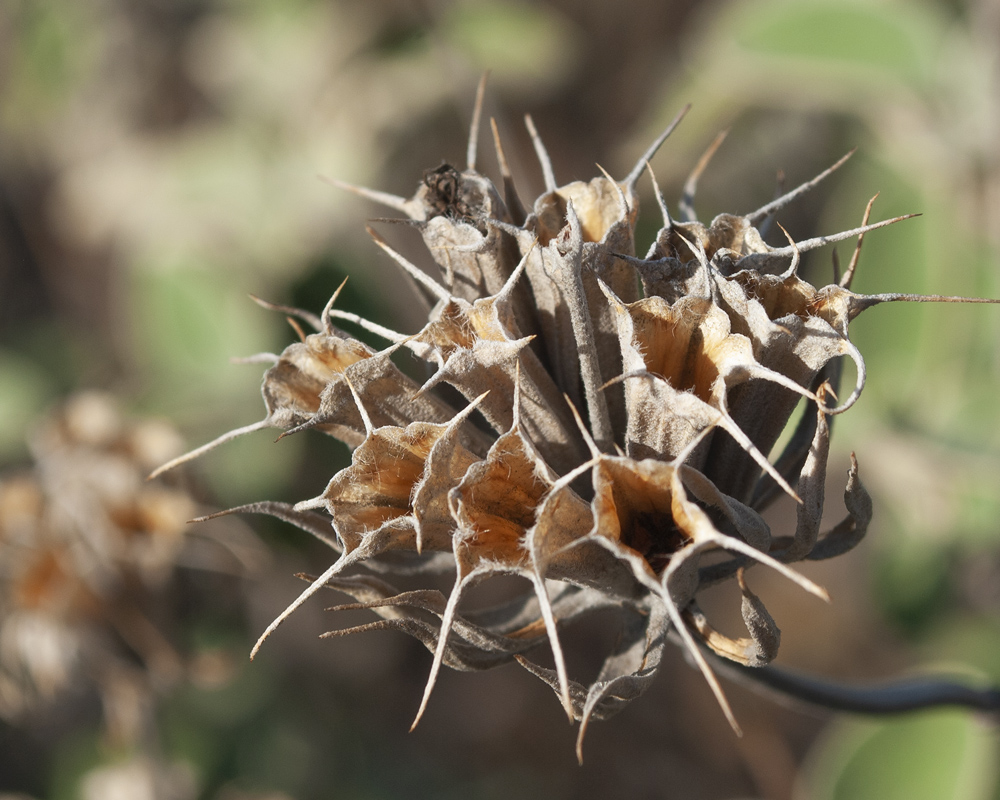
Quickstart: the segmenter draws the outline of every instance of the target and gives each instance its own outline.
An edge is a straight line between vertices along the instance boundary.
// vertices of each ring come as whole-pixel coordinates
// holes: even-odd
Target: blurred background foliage
[[[795,186],[858,145],[852,161],[778,220],[798,239],[857,226],[867,200],[876,192],[875,218],[924,213],[866,238],[856,290],[1000,296],[1000,7],[992,0],[632,0],[612,6],[597,0],[385,0],[9,0],[0,7],[0,460],[11,466],[26,463],[25,432],[46,408],[77,388],[109,389],[134,411],[170,418],[193,444],[260,418],[259,367],[229,363],[232,357],[279,350],[294,337],[280,316],[248,301],[247,293],[317,311],[344,277],[350,277],[341,305],[397,329],[417,330],[412,305],[364,234],[364,221],[384,212],[316,179],[320,174],[409,196],[425,168],[462,161],[475,81],[491,69],[486,113],[496,117],[524,199],[543,185],[519,117],[530,111],[551,153],[559,182],[592,177],[595,160],[620,176],[684,102],[695,108],[652,163],[660,184],[674,198],[693,164],[720,128],[732,131],[699,185],[699,217],[750,211],[772,197],[778,170]],[[261,524],[258,529],[276,555],[268,571],[240,587],[191,571],[175,576],[174,595],[200,598],[173,631],[196,663],[217,658],[229,665],[216,681],[197,673],[156,700],[156,733],[141,746],[109,742],[92,698],[79,691],[17,724],[0,722],[0,790],[40,798],[103,798],[124,785],[138,798],[450,798],[637,796],[809,798],[999,798],[1000,736],[979,720],[949,712],[883,722],[815,719],[731,688],[746,737],[734,740],[697,675],[677,659],[643,701],[589,733],[584,767],[574,767],[571,734],[547,689],[513,667],[492,674],[446,676],[420,729],[405,735],[430,659],[422,648],[389,635],[319,643],[325,620],[318,608],[292,619],[253,664],[244,663],[250,640],[298,590],[292,572],[317,569],[321,556],[294,531]],[[853,555],[811,570],[834,596],[833,607],[769,600],[785,633],[780,663],[842,678],[882,678],[917,667],[960,667],[979,679],[1000,681],[1000,316],[992,307],[896,304],[867,311],[852,328],[870,369],[863,401],[837,423],[838,465],[855,449],[877,510],[869,541]],[[348,453],[319,435],[283,439],[262,432],[215,452],[194,468],[202,497],[218,506],[315,495]],[[639,250],[655,232],[658,217],[646,182]],[[809,254],[807,277],[825,283],[831,274],[829,250]],[[393,242],[417,260],[416,236],[394,227]],[[840,466],[831,470],[830,514],[839,518]],[[570,654],[585,665],[592,630],[580,632]],[[776,599],[789,589],[761,574],[761,595]],[[495,174],[495,162],[484,144],[481,168]]]

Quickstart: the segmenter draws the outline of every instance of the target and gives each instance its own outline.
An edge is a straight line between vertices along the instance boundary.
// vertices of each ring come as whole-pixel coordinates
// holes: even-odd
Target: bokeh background
[[[779,170],[793,187],[859,146],[846,166],[778,219],[797,239],[854,227],[876,191],[875,219],[919,211],[924,215],[867,236],[855,290],[1000,296],[1000,6],[993,0],[677,0],[501,2],[494,0],[8,0],[0,6],[0,461],[10,470],[31,462],[25,436],[50,407],[82,388],[110,391],[130,413],[172,420],[191,446],[261,417],[260,368],[229,359],[284,348],[295,336],[282,317],[250,302],[247,293],[317,311],[348,275],[342,306],[397,329],[416,331],[411,303],[364,232],[364,221],[386,212],[317,179],[325,175],[409,196],[426,168],[464,161],[466,133],[478,76],[492,70],[485,109],[498,123],[523,198],[543,188],[521,118],[531,113],[551,153],[559,183],[595,176],[595,161],[620,176],[684,103],[694,108],[652,164],[673,208],[687,173],[719,130],[732,129],[698,188],[699,217],[751,211],[772,197]],[[139,741],[110,735],[96,690],[84,681],[20,717],[0,721],[0,793],[55,800],[106,797],[242,800],[333,798],[679,797],[690,798],[1000,798],[1000,737],[994,724],[954,711],[877,721],[802,712],[729,685],[746,736],[735,739],[701,679],[677,653],[650,692],[612,721],[591,726],[578,768],[571,729],[550,690],[514,665],[486,674],[446,673],[418,730],[407,734],[431,660],[424,648],[392,633],[319,641],[332,622],[316,602],[288,621],[251,665],[245,657],[255,636],[301,590],[295,572],[319,572],[329,557],[297,530],[250,520],[271,558],[264,568],[236,576],[179,566],[157,596],[165,631],[188,667],[179,680],[150,689],[149,729]],[[847,557],[808,569],[834,596],[829,608],[761,572],[759,590],[785,634],[778,663],[839,679],[880,679],[917,670],[951,669],[979,681],[1000,679],[1000,312],[989,306],[893,304],[868,311],[851,328],[870,369],[863,400],[836,424],[827,506],[837,519],[848,455],[855,450],[877,511],[868,541]],[[185,478],[199,501],[221,508],[262,499],[293,501],[315,495],[349,454],[319,434],[284,438],[262,433],[229,444],[192,467]],[[598,622],[570,635],[570,662],[585,677],[613,638]],[[644,178],[640,252],[659,226],[649,182]],[[815,283],[830,280],[830,252],[812,252],[804,268]],[[417,234],[397,227],[385,231],[401,250],[419,259]],[[484,135],[480,168],[496,177],[495,159]],[[734,606],[724,588],[709,603]],[[216,664],[210,680],[191,665]]]

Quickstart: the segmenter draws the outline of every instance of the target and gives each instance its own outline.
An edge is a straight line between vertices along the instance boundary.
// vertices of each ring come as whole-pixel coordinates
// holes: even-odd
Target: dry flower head
[[[749,584],[748,568],[761,563],[825,600],[827,593],[787,564],[835,557],[855,547],[869,527],[873,509],[853,456],[844,495],[848,515],[829,530],[820,530],[829,445],[829,419],[855,404],[865,384],[864,360],[849,338],[849,323],[869,306],[896,300],[966,300],[896,294],[862,295],[850,290],[863,235],[905,217],[869,224],[870,202],[859,228],[779,247],[767,245],[758,226],[846,161],[747,215],[721,214],[706,225],[693,216],[694,187],[720,137],[695,169],[675,220],[654,183],[664,222],[645,257],[635,256],[636,185],[653,155],[684,115],[684,109],[621,182],[606,175],[560,187],[531,117],[525,119],[543,171],[547,190],[525,211],[515,188],[493,123],[503,191],[475,169],[482,84],[463,172],[446,164],[427,173],[411,199],[339,184],[408,216],[441,270],[434,278],[412,265],[371,228],[372,239],[399,267],[427,304],[427,325],[414,333],[392,331],[336,307],[336,293],[319,315],[269,304],[314,328],[275,357],[262,382],[266,416],[164,466],[161,471],[246,432],[272,426],[293,434],[315,427],[352,447],[352,464],[334,475],[322,495],[291,505],[264,501],[232,510],[275,515],[317,536],[339,555],[267,629],[254,649],[292,612],[323,586],[339,590],[379,616],[378,622],[328,633],[333,637],[375,628],[400,630],[421,640],[435,654],[417,721],[423,713],[441,665],[471,671],[515,660],[555,689],[570,718],[581,721],[577,753],[589,719],[610,717],[647,688],[661,662],[667,637],[681,644],[704,674],[734,729],[739,729],[701,648],[747,666],[765,665],[776,656],[781,631]],[[590,687],[569,678],[558,633],[579,617],[610,606],[622,610],[624,634]],[[714,629],[697,604],[699,591],[729,578],[738,581],[747,636],[735,640]],[[802,252],[857,236],[857,247],[848,269],[834,283],[817,289],[797,274]],[[465,609],[461,600],[470,586],[502,573],[527,578],[531,589],[500,608]],[[399,591],[383,576],[436,572],[455,571],[452,591]],[[760,514],[783,491],[798,502],[796,529],[781,536],[772,532]],[[430,376],[421,385],[392,361],[402,348],[427,365]],[[767,457],[803,397],[807,406],[787,445],[773,463]],[[835,395],[844,356],[856,364],[857,383],[842,401]],[[373,349],[336,326],[349,321],[389,343]],[[556,669],[536,665],[524,655],[547,640]],[[703,564],[701,556],[716,550],[729,557]],[[370,572],[348,574],[358,564]]]

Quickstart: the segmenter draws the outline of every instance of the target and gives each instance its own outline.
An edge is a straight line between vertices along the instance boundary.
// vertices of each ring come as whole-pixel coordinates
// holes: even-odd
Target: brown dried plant
[[[428,322],[413,335],[389,330],[327,303],[321,315],[274,305],[315,329],[274,357],[262,383],[267,416],[163,466],[160,472],[246,432],[274,426],[289,434],[317,428],[352,448],[352,464],[335,474],[321,496],[292,505],[264,501],[232,510],[275,515],[317,536],[339,555],[264,632],[253,652],[284,619],[323,586],[339,590],[357,601],[340,609],[371,609],[379,621],[326,634],[333,637],[373,629],[401,630],[421,640],[435,655],[417,721],[423,713],[441,665],[477,671],[515,660],[554,688],[570,718],[581,721],[578,748],[590,718],[607,718],[646,690],[659,668],[668,637],[680,643],[705,676],[734,730],[739,728],[702,649],[751,668],[766,665],[778,652],[780,628],[749,585],[748,567],[765,564],[824,600],[826,592],[787,564],[835,557],[853,548],[867,532],[873,509],[853,456],[844,495],[848,516],[821,532],[831,417],[854,406],[865,384],[865,363],[849,336],[849,322],[872,305],[898,300],[971,301],[957,298],[851,292],[862,236],[906,217],[868,224],[871,202],[856,229],[772,248],[757,227],[846,161],[747,215],[720,214],[708,226],[694,218],[694,188],[718,141],[695,168],[674,220],[653,180],[664,222],[645,257],[635,256],[636,184],[686,108],[619,182],[608,175],[560,186],[530,117],[525,119],[544,174],[546,191],[525,211],[515,189],[494,122],[493,131],[504,191],[476,170],[481,84],[464,172],[447,165],[428,171],[411,199],[339,184],[406,215],[441,269],[435,279],[409,262],[370,228],[370,235],[427,302]],[[560,630],[582,616],[607,608],[621,609],[625,632],[590,687],[570,679],[560,643]],[[697,604],[700,591],[730,578],[738,582],[747,637],[733,639],[714,629]],[[801,253],[857,236],[857,248],[847,270],[831,284],[817,289],[798,275]],[[495,575],[521,575],[531,586],[521,597],[487,611],[462,608],[468,588]],[[400,592],[379,574],[346,574],[360,564],[377,573],[456,572],[450,595],[431,589]],[[798,502],[796,530],[775,535],[760,514],[782,492]],[[422,385],[393,361],[404,349],[431,367]],[[855,363],[858,381],[842,402],[835,396],[843,356]],[[767,458],[803,397],[807,408],[774,463]],[[336,326],[346,321],[390,342],[379,351]],[[524,655],[548,640],[556,669],[543,668]],[[704,563],[703,556],[715,550],[729,556]]]
[[[168,423],[153,419],[127,419],[111,395],[84,391],[70,397],[60,408],[47,415],[28,438],[34,462],[32,468],[0,477],[0,718],[17,722],[70,687],[95,687],[103,702],[106,730],[113,741],[136,742],[148,721],[154,693],[176,683],[188,665],[152,616],[178,566],[242,572],[258,567],[264,555],[255,537],[240,524],[196,531],[185,524],[200,508],[188,491],[176,482],[144,480],[150,468],[182,450],[182,439]]]

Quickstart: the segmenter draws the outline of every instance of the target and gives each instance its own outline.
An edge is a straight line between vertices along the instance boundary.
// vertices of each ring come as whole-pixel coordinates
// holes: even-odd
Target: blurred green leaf
[[[427,49],[430,44],[428,34],[428,30],[424,27],[405,20],[389,20],[372,42],[371,48],[386,58],[408,55]]]
[[[991,797],[996,784],[1000,737],[968,714],[954,711],[942,711],[899,718],[881,724],[850,722],[837,726],[831,736],[821,741],[812,756],[813,764],[805,780],[810,800],[940,800],[978,800]]]
[[[225,758],[226,743],[225,738],[219,735],[218,731],[205,724],[202,719],[178,714],[169,709],[167,714],[161,714],[162,718],[159,729],[166,752],[173,758],[184,762],[192,767],[200,783],[208,783],[220,769]]]
[[[177,692],[168,702],[172,714],[179,714],[214,729],[237,727],[257,714],[272,700],[275,689],[275,675],[262,660],[252,664],[241,660],[239,669],[233,678],[218,688],[199,688],[189,685]]]
[[[301,789],[307,778],[310,765],[316,755],[314,744],[306,736],[300,725],[291,720],[269,718],[267,727],[259,727],[253,731],[249,731],[237,754],[239,780],[257,789],[263,788],[296,792]]]
[[[885,70],[906,79],[920,79],[928,73],[929,43],[935,37],[937,22],[919,8],[881,7],[874,3],[836,2],[775,2],[755,5],[753,14],[746,17],[747,23],[739,32],[737,41],[746,49],[764,54],[791,57]]]
[[[512,2],[468,2],[454,4],[444,20],[441,29],[447,40],[468,57],[478,70],[490,69],[498,81],[511,80],[530,81],[537,85],[550,85],[557,83],[573,69],[577,56],[572,22],[550,7]]]
[[[274,349],[282,316],[261,308],[234,287],[223,271],[180,266],[137,271],[131,281],[135,356],[147,381],[146,407],[172,417],[187,433],[192,448],[229,430],[257,421],[266,414],[259,387],[267,364],[233,364],[232,358]],[[275,443],[277,432],[267,430],[232,441],[205,457],[213,466],[202,471],[220,502],[237,504],[265,495],[279,493],[293,476],[304,442],[297,436]],[[284,339],[291,340],[295,335],[289,330]]]
[[[103,745],[98,731],[77,731],[56,744],[50,775],[50,787],[47,800],[79,800],[79,783],[84,774],[101,763],[107,755],[107,748]]]
[[[11,461],[26,456],[25,433],[52,399],[56,389],[48,375],[33,362],[13,353],[0,351],[0,460]]]
[[[250,355],[273,346],[276,327],[281,318],[258,307],[243,292],[236,290],[224,271],[179,265],[175,268],[155,268],[136,271],[132,278],[131,289],[135,358],[154,382],[153,393],[162,393],[163,402],[174,408],[197,408],[208,402],[215,404],[216,414],[221,415],[260,406],[256,390],[262,371],[259,366],[230,364],[233,357]],[[243,403],[231,405],[232,398],[243,398]]]
[[[270,499],[279,498],[297,475],[297,467],[301,462],[308,433],[284,438],[279,443],[275,441],[281,431],[271,429],[235,439],[225,444],[207,458],[212,459],[211,468],[202,470],[202,474],[212,487],[219,502],[224,505],[245,503],[263,497]],[[260,402],[259,418],[264,414],[263,402]]]
[[[1000,478],[994,477],[990,481],[990,475],[981,475],[978,480],[961,484],[958,488],[961,494],[957,505],[960,510],[956,526],[956,536],[968,550],[996,550],[1000,544],[997,537],[997,521],[1000,517]]]
[[[16,128],[28,128],[30,124],[58,110],[74,88],[83,82],[90,54],[97,43],[93,21],[85,4],[60,0],[24,0],[14,5],[13,18],[19,35],[4,55],[4,64],[6,71],[1,122]]]
[[[937,616],[947,611],[951,587],[950,573],[953,560],[945,543],[900,535],[893,537],[896,546],[884,546],[881,553],[873,560],[873,593],[884,615],[904,632],[910,635],[918,634]]]
[[[970,668],[977,670],[995,684],[1000,684],[1000,619],[956,613],[942,620],[926,637],[920,648],[925,662],[932,663],[947,658],[949,664],[963,664],[966,671]]]

